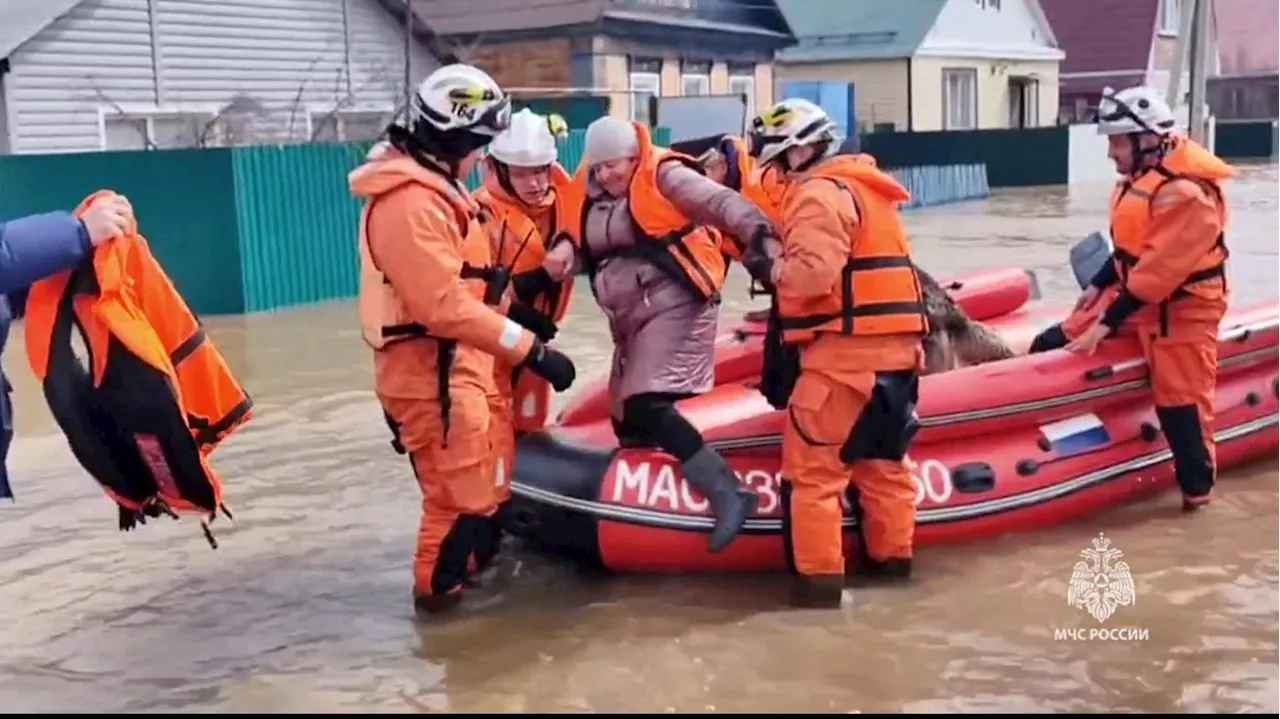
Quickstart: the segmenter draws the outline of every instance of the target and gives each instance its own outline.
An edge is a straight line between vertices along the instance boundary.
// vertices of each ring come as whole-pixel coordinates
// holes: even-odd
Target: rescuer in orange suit
[[[414,566],[414,607],[423,614],[458,606],[472,558],[491,545],[496,496],[487,396],[494,391],[494,357],[544,376],[558,392],[569,388],[576,372],[570,360],[497,310],[506,291],[492,265],[489,240],[477,219],[478,207],[460,180],[473,169],[482,149],[510,124],[510,100],[490,76],[470,65],[452,64],[437,69],[417,87],[405,126],[388,127],[389,145],[376,147],[367,163],[350,173],[352,193],[367,199],[360,231],[361,278],[359,308],[364,339],[374,350],[375,390],[394,434],[393,446],[408,454],[424,498]]]
[[[915,525],[915,487],[904,457],[918,425],[915,412],[923,339],[930,327],[898,207],[910,197],[906,190],[865,155],[840,155],[837,128],[821,108],[805,100],[789,99],[777,104],[753,121],[753,144],[762,165],[779,167],[787,176],[780,256],[759,242],[751,248],[743,264],[756,280],[773,289],[782,342],[799,353],[793,388],[769,400],[788,409],[782,448],[782,473],[788,555],[797,575],[791,599],[798,606],[839,606],[845,579],[840,496],[853,483],[860,512],[860,558],[851,568],[865,578],[904,579],[910,575]]]
[[[558,162],[557,136],[567,135],[567,127],[558,115],[542,116],[525,109],[514,114],[509,127],[493,140],[482,168],[483,187],[474,195],[482,210],[482,223],[488,232],[495,265],[510,276],[511,295],[507,315],[548,343],[556,336],[572,296],[573,275],[556,282],[543,267],[547,245],[554,229],[560,188],[566,187],[573,180]],[[514,467],[516,435],[542,428],[547,420],[551,388],[545,379],[499,359],[495,363],[495,393],[490,396],[491,439],[497,460],[496,476],[499,510],[510,497],[510,480]]]
[[[1156,89],[1142,85],[1115,92],[1107,87],[1100,102],[1098,128],[1109,140],[1109,155],[1122,177],[1111,198],[1112,260],[1095,275],[1068,319],[1037,336],[1031,353],[1064,347],[1074,352],[1092,354],[1103,339],[1117,331],[1137,333],[1148,365],[1158,420],[1172,453],[1184,509],[1190,511],[1210,502],[1216,474],[1213,405],[1217,368],[1218,329],[1229,302],[1225,275],[1227,210],[1222,181],[1234,175],[1232,167],[1178,131],[1176,116]]]

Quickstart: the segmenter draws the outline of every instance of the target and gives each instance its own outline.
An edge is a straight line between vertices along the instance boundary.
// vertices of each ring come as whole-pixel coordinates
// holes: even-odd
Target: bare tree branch
[[[297,114],[302,104],[305,93],[313,72],[315,68],[325,56],[328,51],[327,45],[325,50],[316,56],[309,64],[306,71],[304,79],[300,84],[296,92],[291,106],[287,128],[288,136],[291,141],[294,137],[294,131]],[[341,70],[338,71],[339,79],[341,76]]]
[[[379,82],[385,80],[385,67],[380,71],[370,72],[368,78],[359,86],[354,88],[337,102],[332,109],[320,118],[318,122],[313,122],[312,131],[310,142],[316,142],[321,129],[329,122],[334,121],[339,113],[356,105],[356,98],[365,90]],[[399,106],[395,110],[399,112]]]
[[[85,80],[94,94],[99,103],[107,105],[111,107],[116,115],[122,118],[129,119],[134,117],[126,112],[117,102],[112,99],[98,86],[96,78],[91,75],[86,75]],[[150,136],[150,132],[144,130],[143,138],[146,150],[158,149]]]

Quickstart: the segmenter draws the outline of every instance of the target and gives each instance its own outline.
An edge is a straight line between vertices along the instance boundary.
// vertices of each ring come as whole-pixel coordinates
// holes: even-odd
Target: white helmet
[[[466,64],[451,64],[440,67],[421,82],[414,98],[412,118],[414,122],[421,121],[440,131],[467,130],[479,135],[496,136],[508,127],[511,117],[510,100],[496,82],[484,71]]]
[[[509,128],[497,137],[489,147],[489,154],[496,160],[510,166],[527,167],[543,167],[551,164],[557,160],[557,150],[556,139],[552,129],[552,117],[539,116],[526,107],[512,116]]]
[[[790,148],[809,145],[824,141],[832,141],[831,146],[835,149],[838,132],[835,124],[822,108],[811,102],[803,99],[786,99],[774,105],[752,121],[751,136],[751,154],[757,157],[761,164],[766,164],[780,156]]]
[[[1176,116],[1159,91],[1149,86],[1135,86],[1117,92],[1109,87],[1103,89],[1098,111],[1098,134],[1109,136],[1148,132],[1163,136],[1168,135],[1174,131],[1178,124]]]

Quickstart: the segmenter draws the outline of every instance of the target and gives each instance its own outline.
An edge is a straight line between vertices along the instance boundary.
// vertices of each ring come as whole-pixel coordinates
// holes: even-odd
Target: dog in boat
[[[930,321],[930,330],[924,341],[926,375],[1015,357],[1016,353],[997,333],[982,323],[972,320],[956,303],[930,274],[916,266],[916,270],[920,281],[927,314]]]
[[[915,269],[919,278],[931,329],[923,341],[925,356],[925,375],[1012,358],[1018,354],[1002,337],[983,323],[972,320],[935,279],[917,265]],[[767,322],[768,310],[755,310],[745,314],[747,321]]]

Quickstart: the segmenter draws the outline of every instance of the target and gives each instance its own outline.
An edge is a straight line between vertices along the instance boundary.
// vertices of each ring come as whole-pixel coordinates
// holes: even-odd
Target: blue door
[[[857,128],[856,115],[855,84],[830,81],[788,81],[781,83],[782,98],[792,97],[808,100],[823,108],[837,125],[844,136],[848,138],[851,128]]]

